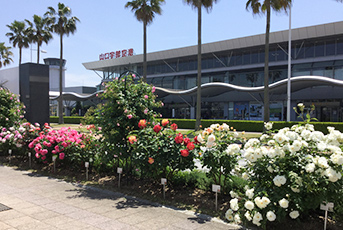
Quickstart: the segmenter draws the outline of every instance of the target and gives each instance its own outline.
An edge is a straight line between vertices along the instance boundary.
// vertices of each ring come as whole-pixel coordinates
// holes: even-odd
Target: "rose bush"
[[[168,180],[171,179],[175,172],[182,170],[194,168],[194,159],[196,155],[194,148],[194,142],[180,133],[177,133],[177,124],[170,124],[168,119],[163,119],[161,123],[147,122],[144,120],[139,121],[140,130],[131,132],[128,138],[130,145],[131,143],[133,154],[134,152],[133,158],[136,168],[143,171],[141,174],[147,177],[152,177],[157,179],[165,176]]]
[[[28,152],[28,144],[32,141],[39,136],[39,133],[44,132],[47,128],[47,123],[42,130],[40,126],[38,123],[34,124],[34,125],[28,122],[24,122],[17,127],[2,128],[0,134],[0,150],[7,152],[10,149],[12,149],[12,154],[15,155],[19,155],[23,156],[27,154]]]
[[[84,168],[84,162],[90,162],[92,163],[96,155],[100,149],[100,144],[97,140],[96,136],[91,134],[80,133],[77,131],[70,128],[62,128],[59,130],[54,130],[50,128],[44,132],[40,132],[40,135],[29,144],[29,148],[33,149],[36,159],[44,163],[52,163],[52,157],[55,156],[57,161],[64,162],[69,165],[71,164],[75,167]]]
[[[292,126],[291,128],[284,128],[273,134],[263,134],[259,139],[253,138],[245,143],[242,156],[245,160],[245,165],[241,169],[241,173],[248,183],[244,190],[240,191],[234,191],[232,200],[238,202],[230,202],[230,208],[225,215],[230,221],[250,223],[266,228],[270,222],[277,221],[281,222],[288,216],[293,219],[297,219],[301,215],[318,208],[323,201],[334,202],[338,209],[343,207],[342,198],[342,192],[343,182],[342,178],[343,168],[343,155],[342,151],[343,143],[343,134],[334,128],[328,127],[329,134],[325,135],[319,131],[315,131],[313,125],[307,123]]]
[[[116,78],[112,81],[104,84],[105,88],[104,92],[98,97],[104,101],[102,102],[95,111],[93,121],[95,125],[103,129],[97,133],[101,134],[101,141],[104,142],[107,149],[106,153],[111,152],[115,154],[103,154],[98,157],[103,157],[103,167],[108,166],[109,170],[114,168],[116,166],[125,167],[125,172],[130,173],[133,167],[131,165],[132,153],[130,150],[130,145],[127,144],[127,137],[130,132],[134,130],[138,130],[140,125],[138,121],[145,119],[151,121],[160,116],[154,109],[155,108],[161,107],[162,103],[157,101],[156,102],[155,87],[149,85],[141,80],[137,79],[135,75],[128,75],[120,78]]]
[[[23,117],[24,111],[23,109],[25,108],[23,104],[19,101],[19,96],[12,93],[8,90],[8,89],[0,87],[0,127],[5,128],[14,127],[18,127]]]
[[[212,178],[214,183],[220,185],[225,189],[232,178],[232,172],[235,168],[237,166],[240,154],[241,147],[240,147],[244,140],[240,138],[237,132],[235,132],[233,128],[228,125],[224,123],[221,125],[217,124],[213,124],[209,127],[204,129],[196,138],[196,142],[198,143],[197,148],[201,162],[203,166],[209,169],[208,174],[209,177]]]

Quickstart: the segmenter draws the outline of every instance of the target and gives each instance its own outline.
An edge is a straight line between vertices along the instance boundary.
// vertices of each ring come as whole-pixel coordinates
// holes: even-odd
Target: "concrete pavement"
[[[84,229],[102,229],[106,230],[115,229],[147,229],[151,230],[158,229],[170,229],[223,230],[240,229],[240,226],[227,224],[220,220],[203,215],[198,215],[189,211],[184,211],[166,207],[130,197],[126,197],[122,194],[96,188],[69,183],[56,179],[31,173],[27,171],[16,170],[12,168],[0,165],[0,224],[0,229],[7,230],[17,229],[22,230],[27,229],[32,230],[69,229],[73,230]],[[12,209],[1,211],[1,210],[2,204]]]

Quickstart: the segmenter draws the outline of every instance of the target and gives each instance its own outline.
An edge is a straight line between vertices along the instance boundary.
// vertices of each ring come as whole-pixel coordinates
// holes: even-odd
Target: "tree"
[[[252,8],[253,14],[262,14],[260,13],[266,14],[266,23],[265,44],[265,48],[264,83],[264,121],[268,123],[270,115],[269,106],[269,41],[270,27],[271,9],[278,11],[285,10],[287,13],[287,9],[291,6],[292,0],[248,0],[246,4],[246,9]]]
[[[2,66],[6,66],[7,65],[11,63],[9,62],[13,62],[12,58],[10,57],[13,56],[13,53],[10,51],[11,47],[6,47],[4,42],[3,42],[1,43],[0,44],[0,68],[2,68]]]
[[[29,47],[29,43],[28,30],[26,27],[25,22],[16,21],[16,19],[11,25],[7,25],[7,26],[12,32],[5,33],[7,34],[5,35],[9,37],[9,41],[12,42],[14,47],[18,46],[19,48],[19,64],[21,64],[22,56],[22,47],[27,48]]]
[[[208,12],[212,9],[213,5],[213,4],[217,2],[217,0],[184,0],[186,3],[192,6],[192,8],[197,9],[198,13],[198,44],[197,71],[198,69],[197,78],[197,96],[196,119],[195,130],[199,130],[200,129],[201,121],[201,43],[202,45],[201,38],[201,27],[202,21],[201,12],[201,8],[204,7],[207,11]]]
[[[143,50],[144,48],[143,55],[143,81],[146,82],[147,72],[147,25],[149,25],[153,20],[155,16],[155,14],[157,14],[161,15],[162,11],[161,7],[161,4],[165,2],[165,0],[134,0],[126,3],[125,8],[131,8],[131,11],[134,12],[135,16],[136,16],[137,20],[143,22]]]
[[[29,37],[31,42],[36,43],[37,43],[37,64],[39,64],[40,54],[40,47],[44,41],[47,45],[48,41],[52,38],[51,30],[52,29],[48,27],[48,18],[43,18],[37,15],[33,15],[33,23],[28,20],[24,20],[28,23],[30,30]]]
[[[59,89],[58,108],[59,124],[64,124],[63,117],[63,105],[62,82],[63,59],[63,36],[65,35],[69,36],[69,34],[73,34],[76,30],[76,22],[81,21],[76,17],[71,17],[71,9],[62,3],[58,3],[58,9],[56,10],[52,7],[48,7],[48,11],[44,15],[48,17],[47,22],[48,25],[51,26],[52,31],[60,35],[60,52],[59,75]]]

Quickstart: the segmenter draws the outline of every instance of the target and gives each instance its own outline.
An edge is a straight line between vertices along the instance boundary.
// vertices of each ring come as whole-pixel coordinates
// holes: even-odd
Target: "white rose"
[[[261,214],[262,213],[256,212],[253,217],[253,220],[257,222],[260,222],[263,218]]]
[[[270,221],[274,221],[276,218],[276,216],[274,212],[272,211],[268,211],[266,215],[267,219]]]
[[[330,160],[335,164],[339,165],[343,165],[343,155],[341,154],[333,154],[330,156]]]
[[[250,199],[252,199],[254,195],[254,188],[250,189],[247,189],[245,195]]]
[[[233,198],[238,198],[239,197],[237,193],[233,191],[230,191],[230,196]]]
[[[319,151],[322,151],[326,149],[326,145],[323,141],[319,141],[321,142],[317,143],[317,147]]]
[[[236,214],[234,217],[234,222],[237,224],[241,223],[241,219],[239,215],[240,214]]]
[[[326,158],[324,157],[320,157],[319,156],[318,161],[317,163],[319,167],[324,168],[328,168],[329,166]]]
[[[202,142],[205,140],[203,139],[201,134],[200,133],[197,137],[197,141]]]
[[[284,198],[280,200],[279,201],[279,205],[283,208],[288,208],[289,202],[289,201]]]
[[[238,199],[236,198],[232,199],[230,201],[230,207],[233,211],[237,211],[239,208],[238,203]]]
[[[265,121],[264,126],[266,130],[271,130],[273,125],[273,123],[271,122],[266,122]]]
[[[245,172],[242,174],[242,178],[245,180],[249,179],[249,174]]]
[[[254,208],[254,203],[251,201],[246,201],[244,206],[245,206],[246,209],[251,210]]]
[[[250,221],[252,220],[252,218],[249,212],[247,210],[244,215],[247,220]]]
[[[215,135],[211,134],[210,136],[209,134],[208,141],[209,142],[214,142],[216,140]]]
[[[226,219],[230,221],[233,221],[233,214],[232,216],[233,212],[231,209],[228,209],[225,214]]]
[[[299,212],[297,211],[293,211],[289,213],[289,215],[292,219],[296,219],[299,215]]]
[[[286,180],[285,176],[281,176],[277,175],[273,180],[274,184],[279,187],[280,187],[280,186],[285,184],[287,180]]]
[[[315,164],[314,163],[310,163],[306,165],[305,168],[306,172],[310,173],[314,172],[315,168]]]

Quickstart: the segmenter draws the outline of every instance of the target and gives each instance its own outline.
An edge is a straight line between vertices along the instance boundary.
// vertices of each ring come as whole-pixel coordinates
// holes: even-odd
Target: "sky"
[[[50,0],[0,0],[0,42],[5,42],[5,46],[12,46],[5,34],[10,31],[6,25],[10,25],[14,20],[23,21],[27,19],[32,21],[34,14],[43,16],[49,6],[56,8],[59,1],[72,9],[72,16],[78,17],[80,21],[77,25],[77,30],[74,34],[64,38],[64,57],[67,61],[66,68],[66,86],[95,86],[101,82],[101,78],[91,70],[85,69],[82,63],[95,61],[99,60],[99,54],[120,50],[133,48],[136,54],[143,54],[143,24],[136,19],[132,11],[124,7],[128,0],[66,0],[62,1]],[[209,13],[203,10],[202,17],[202,43],[207,43],[237,38],[265,33],[266,21],[265,15],[253,15],[251,11],[247,10],[245,5],[248,0],[218,0]],[[197,44],[197,12],[181,0],[166,0],[162,6],[162,15],[156,15],[153,22],[148,27],[147,32],[148,36],[147,47],[148,53],[153,52],[190,46]],[[292,13],[292,28],[297,28],[335,22],[343,20],[343,4],[333,0],[293,0]],[[41,53],[40,63],[43,63],[43,58],[59,58],[60,53],[59,35],[53,33],[53,38],[48,44],[41,47],[47,53]],[[283,12],[277,13],[273,12],[271,16],[271,32],[289,29],[289,16]],[[36,62],[37,58],[36,53],[37,46],[32,44],[32,58],[30,48],[23,49],[22,63],[31,62]],[[14,62],[4,68],[12,68],[18,66],[19,60],[19,48],[12,48]]]

